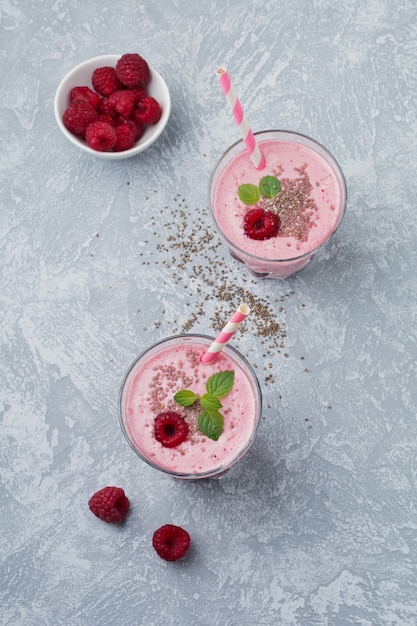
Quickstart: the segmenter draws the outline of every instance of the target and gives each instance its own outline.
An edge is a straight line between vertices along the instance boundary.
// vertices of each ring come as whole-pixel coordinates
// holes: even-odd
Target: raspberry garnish
[[[140,99],[133,114],[136,121],[144,125],[150,125],[154,124],[158,122],[162,114],[162,110],[160,105],[157,100],[151,96],[147,96]]]
[[[182,528],[178,526],[170,524],[166,524],[155,531],[153,535],[152,544],[158,555],[162,558],[168,561],[175,561],[184,557],[190,545],[190,536],[188,532]]]
[[[121,115],[125,118],[128,118],[131,114],[135,105],[135,96],[132,91],[125,89],[127,90],[119,90],[112,93],[109,97],[109,106],[114,108],[117,113]]]
[[[177,446],[187,438],[189,428],[187,423],[182,416],[175,412],[172,411],[169,411],[158,414],[154,421],[154,433],[156,440],[164,446],[169,448]]]
[[[89,104],[96,110],[98,109],[101,100],[100,95],[92,90],[86,86],[77,86],[71,89],[69,99],[71,103],[78,100],[82,100],[87,102]]]
[[[92,513],[100,519],[108,523],[121,523],[125,518],[129,509],[130,503],[122,488],[111,486],[107,486],[94,494],[89,500],[88,505]]]
[[[111,151],[116,142],[116,134],[114,128],[108,123],[101,121],[96,121],[89,125],[86,130],[85,137],[88,146],[97,151],[106,152]]]
[[[82,100],[78,100],[71,103],[65,111],[63,117],[63,123],[68,130],[74,134],[83,137],[88,126],[97,119],[97,111],[87,102]]]
[[[92,84],[96,92],[103,96],[108,96],[115,91],[121,89],[122,86],[117,76],[114,67],[104,66],[95,70],[92,75]]]
[[[256,207],[247,211],[244,218],[244,231],[246,235],[252,239],[259,240],[265,240],[277,236],[280,223],[279,217],[274,212],[265,210],[260,207]]]
[[[147,62],[139,54],[133,53],[135,54],[125,54],[117,61],[116,68],[116,73],[118,78],[122,84],[129,88],[140,87],[146,85],[150,79],[150,70]]]

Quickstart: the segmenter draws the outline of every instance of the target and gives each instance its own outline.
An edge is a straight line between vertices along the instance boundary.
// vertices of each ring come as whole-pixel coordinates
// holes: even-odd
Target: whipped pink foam
[[[310,147],[291,141],[274,139],[261,141],[259,145],[266,162],[265,168],[260,172],[254,168],[245,150],[233,158],[219,176],[213,199],[213,212],[218,226],[231,243],[248,253],[269,260],[284,260],[300,256],[314,250],[327,240],[339,223],[343,206],[343,199],[340,182],[332,166],[317,152]],[[283,191],[294,186],[294,182],[302,176],[307,176],[312,188],[308,198],[309,224],[302,237],[287,234],[260,241],[252,239],[246,235],[243,228],[244,216],[249,207],[238,198],[238,186],[245,183],[258,185],[261,178],[267,175],[276,176],[282,183]]]
[[[209,345],[197,342],[163,347],[147,359],[136,364],[128,376],[122,396],[122,410],[124,426],[133,446],[154,465],[174,473],[183,474],[194,474],[213,471],[231,463],[247,445],[252,436],[258,417],[259,405],[253,382],[239,365],[223,351],[214,363],[206,364],[200,363],[200,358]],[[227,396],[221,399],[224,422],[223,432],[217,441],[212,440],[200,432],[196,426],[196,412],[180,406],[173,399],[174,394],[181,389],[191,389],[195,394],[203,395],[206,391],[206,381],[211,375],[224,370],[233,370],[235,375],[233,388]],[[157,414],[170,409],[185,417],[190,426],[189,435],[185,441],[174,448],[165,447],[155,439],[153,424]]]

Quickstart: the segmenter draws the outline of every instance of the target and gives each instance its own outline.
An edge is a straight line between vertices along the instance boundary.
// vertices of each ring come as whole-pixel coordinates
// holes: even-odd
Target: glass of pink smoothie
[[[235,143],[224,153],[215,166],[211,176],[209,188],[209,203],[216,227],[232,256],[245,265],[251,274],[257,278],[286,278],[306,266],[315,252],[325,245],[337,230],[345,213],[347,192],[344,176],[336,160],[321,144],[302,134],[281,130],[269,130],[255,133],[255,137],[266,163],[265,169],[258,170],[254,167],[242,140]],[[264,181],[278,180],[280,188],[272,198],[270,183],[262,187],[262,177],[272,177]],[[250,204],[244,203],[238,193],[241,185],[250,190]],[[268,227],[272,212],[275,230]],[[252,209],[262,209],[257,214]],[[267,197],[261,192],[266,188]],[[255,222],[259,214],[261,221]],[[265,212],[269,217],[264,221]]]
[[[213,363],[201,364],[200,359],[215,338],[204,335],[195,334],[174,335],[155,344],[141,354],[133,363],[124,377],[119,396],[119,417],[123,432],[134,451],[151,466],[174,477],[184,479],[197,479],[220,476],[245,455],[253,442],[261,418],[262,398],[258,381],[252,368],[245,358],[232,346],[226,345]],[[204,412],[198,399],[190,406],[180,406],[173,397],[179,390],[190,390],[200,398],[207,393],[209,379],[214,380],[213,375],[233,371],[234,381],[230,391],[220,399],[221,407],[219,411],[223,420],[221,433],[216,441],[199,429],[199,415]],[[157,439],[156,425],[161,415],[176,413],[187,432],[185,439],[172,447],[168,447]]]

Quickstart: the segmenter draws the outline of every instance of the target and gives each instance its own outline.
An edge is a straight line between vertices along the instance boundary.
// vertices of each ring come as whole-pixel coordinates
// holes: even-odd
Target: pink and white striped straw
[[[228,71],[222,67],[216,70],[216,75],[218,76],[220,84],[225,95],[246,146],[248,152],[253,164],[256,169],[260,170],[265,167],[265,163],[264,158],[257,144],[254,136],[233,86]]]
[[[226,325],[206,351],[202,356],[200,360],[203,363],[207,364],[215,361],[219,353],[225,346],[250,312],[250,307],[246,304],[241,304]]]

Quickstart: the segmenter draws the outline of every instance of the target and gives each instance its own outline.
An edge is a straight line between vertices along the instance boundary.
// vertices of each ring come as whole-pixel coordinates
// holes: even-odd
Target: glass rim
[[[340,226],[346,211],[347,201],[347,187],[345,178],[342,170],[338,162],[331,152],[322,144],[318,141],[307,135],[299,132],[282,129],[270,129],[259,131],[253,133],[255,137],[272,133],[279,133],[297,138],[298,136],[302,141],[298,143],[308,142],[316,146],[323,152],[331,166],[332,166],[341,185],[343,204],[341,208],[337,224],[328,237],[317,246],[308,251],[296,256],[288,257],[284,259],[278,259],[259,256],[245,250],[233,242],[224,234],[217,221],[214,214],[211,195],[213,180],[222,161],[228,154],[239,146],[243,147],[242,151],[237,152],[235,156],[246,150],[243,139],[239,139],[227,148],[221,155],[216,162],[211,172],[209,181],[208,194],[209,204],[211,215],[217,230],[229,247],[245,256],[262,263],[275,264],[277,265],[299,261],[314,254],[328,243],[335,234]],[[292,141],[289,136],[287,140]]]
[[[140,353],[129,366],[123,378],[119,389],[118,400],[118,413],[119,423],[126,440],[136,454],[151,467],[173,477],[183,479],[198,479],[214,477],[225,472],[243,457],[249,449],[253,442],[262,417],[262,394],[259,382],[254,369],[244,355],[231,345],[226,344],[223,350],[230,351],[236,360],[240,360],[247,369],[251,377],[258,402],[257,413],[255,417],[253,430],[245,444],[233,458],[226,463],[207,471],[201,472],[180,472],[167,469],[150,460],[148,457],[141,453],[133,443],[125,426],[123,416],[123,394],[128,378],[132,371],[142,358],[146,356],[151,350],[156,349],[160,346],[174,340],[187,339],[200,339],[207,340],[208,346],[216,338],[209,335],[198,333],[182,333],[171,335],[155,342]]]

